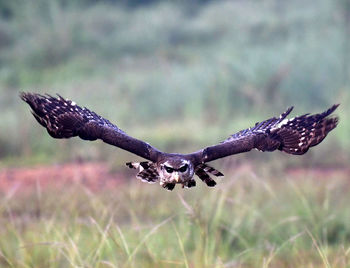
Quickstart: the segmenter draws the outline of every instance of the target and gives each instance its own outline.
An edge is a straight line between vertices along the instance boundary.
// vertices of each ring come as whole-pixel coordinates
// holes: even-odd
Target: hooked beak
[[[173,177],[178,184],[179,181],[179,176],[178,172],[175,172],[173,176]]]

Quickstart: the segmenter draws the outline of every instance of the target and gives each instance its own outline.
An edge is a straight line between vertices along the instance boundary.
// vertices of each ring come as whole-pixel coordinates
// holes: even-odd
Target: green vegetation
[[[202,183],[190,190],[177,189],[172,192],[160,189],[159,185],[148,185],[132,179],[132,183],[121,185],[116,189],[108,189],[92,192],[81,184],[50,190],[37,187],[37,191],[24,192],[15,190],[0,198],[0,238],[0,267],[280,267],[350,267],[350,223],[348,174],[328,175],[319,177],[317,172],[298,177],[281,173],[259,176],[253,172],[245,169],[227,175],[216,188],[209,189]],[[259,174],[265,174],[262,168],[254,168]]]
[[[190,143],[195,150],[204,145],[216,143],[231,134],[269,116],[276,115],[289,106],[296,105],[296,113],[318,112],[339,101],[343,104],[337,113],[344,118],[349,114],[349,66],[350,42],[348,42],[349,14],[348,1],[320,0],[317,4],[296,0],[286,2],[274,1],[214,1],[205,3],[180,1],[147,1],[147,5],[139,4],[135,6],[133,1],[125,1],[126,5],[113,1],[100,1],[20,0],[0,5],[2,17],[0,23],[0,105],[1,109],[0,126],[0,158],[40,155],[46,155],[55,160],[61,161],[79,151],[82,144],[75,140],[68,146],[52,146],[53,142],[42,129],[38,129],[23,103],[17,98],[20,90],[54,94],[58,93],[92,109],[114,122],[131,134],[149,141],[164,150],[184,150]],[[341,124],[329,142],[334,151],[348,159],[350,146],[348,135],[350,129],[349,120],[341,120]],[[99,159],[104,154],[108,160],[116,154],[102,146],[87,155],[84,146],[84,159]],[[188,136],[188,127],[193,131]]]
[[[349,205],[350,119],[350,0],[288,1],[273,0],[223,1],[193,0],[189,1],[127,0],[13,0],[0,2],[0,169],[1,187],[5,183],[13,186],[0,192],[0,267],[243,267],[350,267],[350,214]],[[109,119],[129,134],[149,142],[161,150],[187,152],[221,141],[231,134],[270,116],[276,116],[289,106],[295,105],[294,115],[309,112],[320,112],[335,102],[342,104],[336,112],[340,117],[340,124],[321,145],[299,158],[283,154],[251,152],[217,162],[226,176],[215,188],[209,189],[200,181],[194,189],[168,192],[155,185],[143,184],[130,175],[125,175],[130,183],[121,182],[119,187],[94,191],[77,182],[61,188],[38,185],[33,189],[23,184],[20,178],[13,178],[2,168],[79,161],[105,161],[115,171],[120,172],[122,164],[137,157],[98,142],[90,143],[78,139],[54,140],[38,125],[18,96],[19,91],[32,91],[67,97]],[[315,168],[301,174],[286,171],[290,167]],[[239,169],[247,159],[253,168]],[[20,184],[11,184],[11,179],[16,179]],[[343,171],[326,172],[338,168]]]

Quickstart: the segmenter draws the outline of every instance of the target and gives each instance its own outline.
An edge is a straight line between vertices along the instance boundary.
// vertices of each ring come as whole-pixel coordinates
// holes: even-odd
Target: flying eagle
[[[219,144],[211,146],[189,154],[173,154],[162,152],[145,142],[134,138],[128,135],[118,127],[89,109],[80,107],[74,102],[60,96],[56,97],[31,93],[21,93],[19,97],[30,105],[34,117],[48,132],[53,138],[69,138],[77,136],[85,140],[93,140],[100,139],[109,144],[130,152],[148,160],[144,162],[130,162],[125,164],[130,168],[138,169],[137,178],[150,183],[159,182],[161,186],[169,190],[173,190],[176,184],[180,184],[184,187],[192,187],[197,184],[193,177],[196,175],[209,186],[213,187],[217,184],[209,175],[223,176],[223,174],[205,163],[224,157],[257,149],[261,151],[270,151],[279,150],[290,154],[301,155],[307,152],[309,148],[318,144],[326,137],[328,133],[336,127],[338,122],[338,117],[328,117],[340,104],[334,105],[324,112],[312,115],[306,114],[290,119],[286,119],[294,107],[289,108],[277,118],[273,117],[264,121],[256,123],[253,127],[238,132]]]

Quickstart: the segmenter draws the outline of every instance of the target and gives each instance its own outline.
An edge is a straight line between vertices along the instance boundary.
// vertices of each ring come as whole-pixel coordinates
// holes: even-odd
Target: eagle
[[[82,139],[91,141],[100,139],[106,143],[121,148],[147,160],[142,162],[129,162],[125,164],[130,168],[139,170],[136,176],[140,180],[150,183],[159,182],[162,187],[168,190],[172,191],[177,183],[187,188],[197,185],[193,175],[198,176],[207,186],[212,187],[217,184],[212,177],[220,177],[224,174],[207,164],[207,163],[221,158],[255,149],[265,152],[279,150],[292,155],[301,155],[306,153],[310,148],[318,144],[337,126],[339,119],[335,116],[330,116],[340,104],[334,105],[322,113],[316,114],[307,114],[287,119],[293,108],[289,108],[278,117],[273,117],[258,123],[251,127],[238,132],[220,143],[189,154],[169,153],[163,152],[143,141],[130,136],[114,124],[87,108],[78,106],[76,103],[57,94],[57,97],[32,93],[23,93],[19,96],[31,107],[33,115],[40,125],[46,128],[49,135],[55,138],[69,138],[77,136]]]

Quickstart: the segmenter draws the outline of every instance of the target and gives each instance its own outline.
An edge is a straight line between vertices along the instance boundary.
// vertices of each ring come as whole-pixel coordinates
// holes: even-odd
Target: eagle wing
[[[129,136],[118,127],[89,109],[80,107],[73,101],[65,99],[58,95],[58,98],[47,95],[43,95],[32,93],[20,93],[21,99],[29,104],[32,110],[32,113],[36,120],[44,127],[45,127],[50,135],[55,138],[69,138],[77,136],[85,140],[93,140],[100,139],[107,143],[123,149],[144,158],[154,162],[156,161],[160,153],[158,150],[147,143]]]
[[[231,155],[240,153],[247,152],[253,149],[257,149],[261,151],[271,151],[278,150],[283,151],[289,154],[301,155],[307,152],[309,148],[318,144],[326,137],[328,133],[336,127],[338,122],[338,117],[328,117],[339,105],[338,103],[322,113],[312,115],[306,114],[289,119],[285,119],[289,115],[293,108],[292,106],[285,112],[281,114],[278,118],[274,117],[261,122],[256,123],[255,126],[241,131],[231,136],[220,144],[208,147],[190,155],[195,159],[203,163],[211,161]]]

